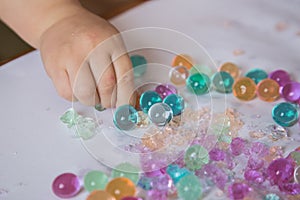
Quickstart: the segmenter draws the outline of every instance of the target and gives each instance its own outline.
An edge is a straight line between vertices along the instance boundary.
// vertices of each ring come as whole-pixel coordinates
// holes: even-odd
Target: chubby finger
[[[56,89],[58,94],[63,98],[69,101],[76,101],[76,99],[73,95],[72,89],[71,87],[69,78],[67,72],[63,69],[59,69],[61,70],[58,70],[54,73],[50,74],[52,75],[50,76]]]

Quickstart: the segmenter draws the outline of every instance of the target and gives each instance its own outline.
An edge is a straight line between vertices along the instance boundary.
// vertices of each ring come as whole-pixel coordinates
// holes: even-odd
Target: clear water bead
[[[171,108],[168,104],[164,103],[157,103],[150,107],[150,108],[148,112],[148,115],[152,123],[156,124],[158,126],[164,126],[168,123],[170,122],[173,117],[173,113]]]
[[[174,67],[170,70],[169,75],[170,80],[173,84],[178,85],[184,85],[186,83],[186,79],[189,77],[189,73],[188,69],[184,66],[178,66]]]
[[[130,58],[132,63],[134,74],[135,77],[139,77],[143,75],[146,72],[147,68],[147,61],[144,56],[138,55],[134,55],[130,56]]]
[[[162,99],[158,93],[154,91],[147,91],[143,93],[140,97],[140,107],[144,113],[148,113],[149,110],[151,106],[157,103],[163,102],[162,101]]]
[[[228,72],[222,71],[215,73],[212,78],[212,82],[216,90],[217,91],[223,93],[231,93],[232,91],[232,86],[234,82],[234,80],[231,75]]]
[[[163,100],[163,103],[165,103],[170,106],[173,112],[174,117],[175,116],[181,114],[184,109],[184,105],[185,106],[183,97],[180,96],[176,94],[172,94],[168,96]]]
[[[268,78],[268,74],[266,73],[267,72],[261,69],[253,69],[249,71],[244,75],[247,77],[252,79],[255,83],[256,84],[257,84],[261,81],[267,78]]]
[[[209,90],[211,83],[210,78],[206,75],[202,73],[198,73],[191,75],[186,81],[186,85],[188,89],[188,90],[197,95],[201,95],[207,93]]]
[[[135,108],[130,105],[124,105],[119,107],[115,110],[113,121],[117,128],[118,128],[121,130],[129,130],[134,129],[138,121],[138,113]]]
[[[275,122],[280,125],[285,127],[289,127],[293,125],[298,122],[299,113],[298,109],[294,104],[286,102],[282,102],[274,106],[272,112],[272,116]]]

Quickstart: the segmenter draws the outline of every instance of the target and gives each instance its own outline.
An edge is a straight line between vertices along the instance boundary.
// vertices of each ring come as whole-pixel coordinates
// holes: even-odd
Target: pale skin
[[[70,101],[77,100],[86,105],[92,106],[100,103],[104,107],[113,107],[134,102],[133,93],[133,75],[131,62],[127,54],[122,40],[118,34],[118,30],[105,20],[91,13],[82,7],[79,1],[75,0],[52,0],[48,1],[38,0],[0,0],[0,17],[7,24],[26,41],[34,47],[40,50],[45,69],[60,96]]]

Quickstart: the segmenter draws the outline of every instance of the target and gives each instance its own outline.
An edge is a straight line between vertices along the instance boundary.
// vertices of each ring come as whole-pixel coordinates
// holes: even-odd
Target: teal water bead
[[[191,146],[186,150],[184,158],[184,161],[188,169],[195,170],[201,169],[203,165],[208,163],[209,161],[209,154],[207,150],[203,147],[199,145],[194,145],[192,146]]]
[[[249,71],[244,75],[247,77],[252,79],[255,83],[256,84],[258,84],[260,81],[265,79],[269,77],[268,76],[267,72],[261,69],[253,69]]]
[[[201,184],[198,178],[198,177],[193,174],[192,174],[185,176],[179,180],[179,181],[176,185],[178,196],[183,200],[199,200],[202,194],[202,189]]]
[[[266,195],[265,196],[263,200],[281,200],[281,199],[278,195],[273,193],[270,193]]]
[[[114,114],[113,121],[117,128],[118,128],[121,130],[129,130],[134,129],[138,121],[138,113],[135,108],[130,105],[124,105],[117,108]]]
[[[223,71],[219,71],[221,72],[217,72],[213,75],[212,80],[213,85],[216,90],[217,91],[223,93],[230,93],[232,92],[232,88],[234,81],[233,77],[227,72]]]
[[[280,125],[285,127],[289,127],[293,125],[298,122],[299,112],[297,106],[291,103],[286,102],[282,102],[274,106],[272,112],[272,116],[275,122]]]
[[[147,68],[147,61],[145,57],[140,55],[134,55],[130,56],[130,57],[132,64],[134,72],[134,76],[136,77],[140,77],[141,76],[146,72]]]
[[[152,123],[156,124],[158,126],[164,126],[168,123],[170,122],[173,117],[173,113],[171,108],[168,104],[162,103],[156,103],[155,105],[151,106],[148,112],[149,119],[150,119]]]
[[[209,90],[211,82],[209,77],[206,74],[202,73],[196,73],[192,75],[187,78],[186,83],[188,90],[196,94],[197,95],[201,95],[207,93]]]
[[[127,162],[117,165],[117,166],[113,169],[111,174],[112,178],[123,177],[130,179],[132,182],[136,184],[138,182],[139,178],[139,168]]]
[[[170,106],[173,112],[174,117],[175,116],[181,114],[184,109],[184,105],[185,106],[183,97],[180,96],[176,94],[170,94],[172,95],[168,95],[163,101],[163,103],[165,103]]]
[[[166,170],[167,174],[170,176],[174,183],[175,184],[182,178],[192,173],[187,169],[185,168],[181,168],[177,165],[172,164],[168,166]]]
[[[140,97],[140,107],[144,113],[148,113],[149,110],[151,106],[157,103],[163,102],[162,101],[162,99],[158,93],[154,91],[147,91],[143,93]]]
[[[84,188],[89,192],[91,192],[95,190],[101,190],[105,189],[106,186],[108,182],[108,176],[104,173],[100,171],[95,170],[87,173],[84,177]]]

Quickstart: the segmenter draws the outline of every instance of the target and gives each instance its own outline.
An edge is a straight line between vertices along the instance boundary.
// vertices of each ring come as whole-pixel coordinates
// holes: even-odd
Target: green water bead
[[[209,155],[207,150],[203,147],[199,145],[194,145],[192,146],[191,146],[186,150],[184,158],[184,161],[188,169],[189,168],[191,170],[196,170],[201,169],[203,165],[208,164],[209,160]]]
[[[86,117],[79,117],[77,122],[75,128],[76,135],[85,140],[88,139],[89,139],[96,134],[97,123],[96,123],[94,119]]]
[[[146,72],[147,68],[147,61],[144,56],[138,55],[134,55],[130,56],[130,57],[132,64],[134,72],[134,76],[136,77],[140,77],[141,76]]]
[[[228,73],[224,71],[220,71],[215,73],[212,78],[212,82],[216,91],[223,93],[230,93],[232,92],[232,88],[234,81],[233,77]]]
[[[91,192],[95,190],[101,190],[105,189],[106,186],[108,182],[108,176],[104,173],[100,171],[98,171],[94,170],[96,171],[91,171],[87,173],[84,177],[84,188],[89,192]]]
[[[294,161],[296,162],[297,166],[300,166],[300,152],[298,151],[294,151],[290,153],[291,156]]]
[[[211,82],[209,77],[205,74],[201,73],[196,73],[192,75],[188,77],[188,78],[186,81],[186,85],[189,91],[190,91],[197,95],[201,95],[207,93],[209,90]]]
[[[77,122],[78,120],[81,116],[72,108],[71,108],[67,110],[60,118],[61,121],[69,127],[67,128],[70,128],[74,126]]]
[[[125,162],[118,165],[113,169],[111,174],[112,178],[123,177],[130,179],[132,182],[136,184],[138,182],[139,178],[139,168],[129,163]]]
[[[272,114],[272,116],[275,122],[280,125],[285,127],[289,127],[297,123],[299,115],[299,113],[298,109],[294,104],[286,102],[282,102],[273,107]]]
[[[268,78],[268,76],[267,72],[261,69],[253,69],[249,71],[244,75],[247,77],[252,79],[255,83],[256,84],[257,84],[261,81],[267,78]]]
[[[189,174],[191,175],[187,175],[181,178],[176,185],[178,196],[183,200],[197,200],[201,197],[202,193],[202,188],[198,177],[193,174]]]

